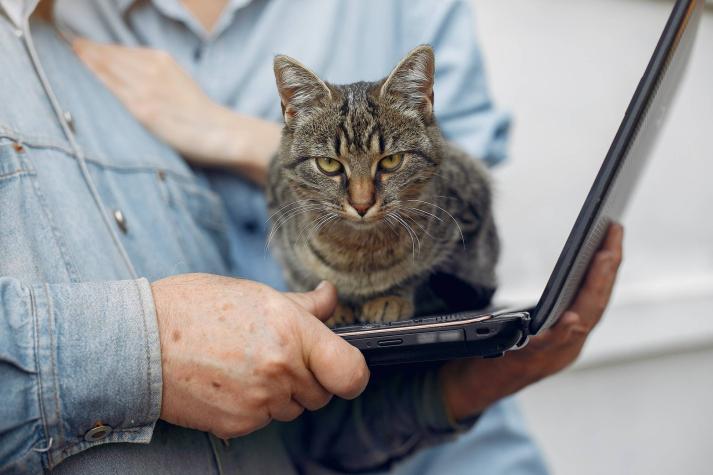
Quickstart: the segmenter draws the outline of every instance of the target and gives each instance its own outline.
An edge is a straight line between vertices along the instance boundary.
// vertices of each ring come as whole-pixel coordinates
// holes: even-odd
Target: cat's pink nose
[[[364,217],[373,204],[373,202],[371,203],[366,203],[358,204],[352,203],[352,206],[357,212],[360,216]]]

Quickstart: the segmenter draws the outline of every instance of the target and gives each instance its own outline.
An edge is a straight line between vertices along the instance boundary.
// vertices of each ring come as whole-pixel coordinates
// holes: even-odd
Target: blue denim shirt
[[[99,41],[158,48],[169,52],[191,75],[212,99],[239,112],[277,122],[282,117],[272,69],[272,58],[277,53],[292,55],[331,83],[343,83],[384,78],[406,53],[420,43],[432,44],[436,52],[435,112],[446,136],[472,154],[492,165],[504,159],[510,121],[508,115],[494,106],[487,87],[479,48],[475,40],[471,11],[467,2],[457,0],[231,0],[212,31],[208,33],[178,0],[156,0],[141,2],[129,0],[57,0],[55,6],[57,23],[68,38],[77,35]],[[279,273],[271,262],[263,260],[266,226],[262,193],[235,177],[209,173],[209,178],[215,190],[226,199],[231,237],[231,266],[238,274],[280,286]]]
[[[47,24],[37,22],[30,28],[22,14],[18,23],[8,7],[0,17],[0,220],[0,401],[0,473],[34,473],[56,467],[59,473],[85,471],[98,463],[107,471],[179,468],[194,473],[242,470],[247,473],[291,473],[295,463],[353,469],[381,465],[422,445],[440,440],[459,429],[448,422],[433,371],[376,385],[355,402],[336,401],[324,410],[285,427],[276,424],[224,447],[206,434],[157,423],[160,410],[162,382],[158,332],[149,282],[168,275],[186,272],[228,273],[224,206],[205,181],[192,172],[176,154],[147,134],[79,62],[70,49]]]
[[[223,203],[239,192],[258,200],[256,193],[225,178],[223,188],[187,167],[174,152],[150,136],[82,66],[52,28],[42,23],[33,24],[31,35],[26,19],[35,2],[2,0],[0,8],[0,250],[0,473],[36,473],[53,467],[59,474],[91,470],[134,472],[243,473],[292,473],[295,461],[321,472],[325,466],[342,469],[373,468],[443,439],[458,429],[446,420],[433,373],[376,384],[354,403],[338,401],[318,413],[289,426],[274,425],[226,445],[208,435],[158,422],[161,397],[160,349],[149,282],[168,275],[186,272],[236,273],[236,263],[249,261],[251,254],[238,244],[240,235],[261,245],[259,234],[234,226],[244,210],[259,210],[259,206],[239,207],[240,213],[228,213]],[[503,417],[489,416],[499,434],[522,434],[521,426],[503,424]],[[276,276],[259,272],[257,260],[243,268],[268,281]]]

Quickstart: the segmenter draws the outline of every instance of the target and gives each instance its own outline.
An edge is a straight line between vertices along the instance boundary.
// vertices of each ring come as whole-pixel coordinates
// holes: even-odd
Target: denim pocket
[[[6,137],[0,137],[0,276],[11,276],[26,282],[49,280],[68,280],[75,277],[67,260],[55,229],[48,217],[48,212],[37,182],[37,174],[30,156],[52,153],[45,149],[37,148]]]
[[[24,175],[34,174],[31,165],[23,156],[26,152],[26,146],[21,143],[8,138],[0,137],[0,183]]]

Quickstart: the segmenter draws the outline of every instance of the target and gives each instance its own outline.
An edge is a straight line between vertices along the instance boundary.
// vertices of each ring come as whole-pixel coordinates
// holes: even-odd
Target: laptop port
[[[403,339],[399,338],[395,339],[379,340],[378,343],[379,346],[395,346],[400,345],[403,343]]]

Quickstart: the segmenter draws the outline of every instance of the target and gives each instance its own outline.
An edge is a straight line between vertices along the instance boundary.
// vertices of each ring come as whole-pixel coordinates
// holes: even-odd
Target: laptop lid
[[[572,302],[580,286],[592,257],[599,247],[611,222],[620,220],[657,137],[682,78],[702,15],[704,0],[678,0],[675,4],[651,59],[628,107],[622,122],[573,227],[540,299],[532,314],[530,330],[532,334],[552,325]]]

